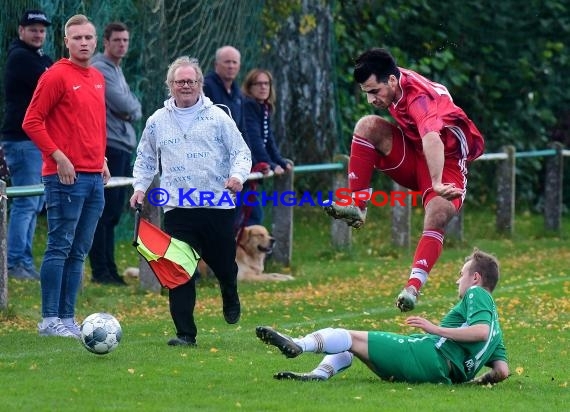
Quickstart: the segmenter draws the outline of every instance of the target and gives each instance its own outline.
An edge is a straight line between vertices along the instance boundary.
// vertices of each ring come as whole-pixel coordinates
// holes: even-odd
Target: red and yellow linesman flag
[[[137,250],[146,260],[162,287],[171,289],[184,284],[190,280],[196,268],[200,257],[196,250],[186,243],[172,237],[146,220],[140,218],[140,209],[137,208],[135,220],[135,235],[133,243]]]

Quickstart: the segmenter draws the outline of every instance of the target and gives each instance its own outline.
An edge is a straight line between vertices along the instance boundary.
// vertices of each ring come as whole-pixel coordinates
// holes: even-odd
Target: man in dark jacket
[[[42,48],[46,38],[46,28],[51,24],[44,12],[37,10],[28,10],[23,14],[18,27],[18,38],[12,41],[8,50],[4,76],[5,108],[3,125],[1,130],[2,144],[10,174],[11,184],[15,186],[36,185],[41,183],[42,158],[39,150],[22,129],[22,123],[39,78],[53,63],[52,59],[43,53]],[[32,253],[32,246],[38,213],[43,209],[44,196],[28,196],[11,199],[10,217],[8,226],[7,249],[7,257],[8,275],[13,278],[30,280],[39,278],[39,274],[34,265]]]
[[[251,148],[250,142],[247,135],[244,112],[244,97],[236,80],[240,70],[241,64],[241,54],[236,48],[228,45],[218,48],[215,54],[214,70],[209,72],[204,78],[204,84],[203,89],[204,93],[215,104],[222,107],[234,120],[246,144]],[[262,217],[262,210],[260,210],[260,206],[247,209],[239,205],[236,209],[236,216],[235,229],[236,233],[251,220],[257,223]],[[244,182],[243,193],[251,189],[251,182]],[[253,165],[256,165],[256,159],[252,158]]]
[[[249,144],[246,134],[245,123],[242,106],[244,98],[236,81],[241,65],[241,56],[239,51],[235,48],[231,46],[223,46],[217,50],[215,55],[214,70],[210,72],[205,76],[203,90],[205,95],[210,98],[214,104],[219,105],[233,118],[245,141]]]

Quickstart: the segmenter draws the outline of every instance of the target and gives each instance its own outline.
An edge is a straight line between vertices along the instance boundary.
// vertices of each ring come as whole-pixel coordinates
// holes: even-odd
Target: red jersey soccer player
[[[362,53],[356,60],[354,71],[355,80],[366,94],[368,102],[378,108],[387,109],[396,122],[397,126],[376,115],[369,115],[360,119],[355,126],[348,168],[349,185],[354,201],[347,207],[333,202],[325,208],[328,214],[337,219],[342,219],[355,228],[362,226],[366,216],[366,195],[372,191],[370,183],[374,169],[382,171],[399,184],[415,191],[420,191],[425,212],[423,232],[416,248],[408,284],[397,297],[396,305],[403,312],[412,310],[415,306],[420,289],[427,280],[428,275],[442,252],[445,227],[458,212],[463,204],[467,179],[467,164],[483,154],[484,142],[482,135],[460,107],[455,105],[446,87],[431,81],[413,71],[397,67],[396,62],[387,50],[375,48]]]

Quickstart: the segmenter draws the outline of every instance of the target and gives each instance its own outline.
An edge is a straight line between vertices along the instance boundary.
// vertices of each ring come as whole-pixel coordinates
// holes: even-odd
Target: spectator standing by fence
[[[204,83],[203,87],[204,93],[214,104],[219,105],[233,118],[246,143],[248,143],[243,112],[243,96],[236,80],[241,68],[241,55],[238,49],[228,45],[216,50],[214,64],[214,70],[207,73],[204,78]]]
[[[255,159],[254,171],[272,170],[277,176],[292,170],[292,164],[286,161],[281,155],[276,143],[271,123],[271,118],[274,112],[276,100],[276,96],[271,73],[267,70],[256,68],[248,72],[242,84],[242,92],[245,97],[243,107],[246,130],[253,159]],[[262,224],[263,212],[262,206],[258,203],[253,207],[257,209],[255,213],[251,213],[252,218],[246,219],[247,225]],[[251,182],[251,189],[256,190],[255,182]],[[260,165],[266,165],[268,169],[260,169]]]
[[[42,10],[28,10],[23,14],[18,26],[18,38],[13,40],[8,49],[4,75],[5,108],[2,130],[2,145],[10,175],[11,185],[16,186],[37,185],[41,183],[42,158],[39,150],[22,129],[22,124],[26,110],[31,100],[39,78],[53,63],[52,59],[43,53],[42,48],[46,39],[47,27],[52,24]],[[43,209],[44,195],[13,198],[10,203],[10,215],[7,240],[7,256],[8,276],[18,279],[39,279],[40,275],[34,264],[32,249],[38,213]]]
[[[131,163],[133,151],[137,145],[136,133],[132,123],[142,117],[141,104],[130,88],[121,69],[121,63],[129,48],[129,32],[127,26],[120,22],[113,22],[106,26],[103,33],[104,51],[95,55],[91,60],[91,65],[99,70],[105,79],[106,119],[107,140],[106,155],[108,168],[111,175],[116,176],[131,176],[132,172]],[[105,190],[105,206],[101,217],[98,222],[89,256],[90,264],[92,271],[92,281],[96,283],[126,285],[119,273],[115,259],[115,230],[126,207],[127,187],[118,187]]]
[[[204,79],[204,93],[213,103],[222,107],[234,120],[245,141],[251,149],[245,123],[244,110],[244,97],[237,82],[237,78],[239,74],[241,66],[241,52],[233,46],[225,45],[216,50],[214,62],[214,70],[207,73]],[[236,209],[236,221],[234,226],[235,232],[248,223],[243,221],[245,209],[238,205]],[[260,208],[256,208],[251,211],[250,217],[255,221],[260,221],[261,217],[256,215],[261,212]],[[243,191],[247,191],[251,189],[251,182],[245,181]],[[255,166],[256,160],[252,153],[252,161]]]
[[[41,268],[42,321],[37,325],[40,336],[57,336],[78,338],[80,334],[79,326],[75,320],[75,305],[82,279],[85,259],[90,249],[96,226],[104,206],[104,184],[109,180],[110,176],[105,160],[106,132],[105,109],[105,83],[103,74],[88,65],[97,45],[96,28],[85,15],[74,15],[65,24],[65,45],[69,52],[69,58],[63,58],[56,62],[40,79],[24,118],[23,129],[38,146],[43,156],[42,178],[45,188],[48,228],[47,245]]]
[[[365,116],[357,122],[354,131],[348,168],[349,187],[354,201],[348,205],[340,205],[334,202],[325,209],[334,218],[345,220],[351,226],[360,227],[366,219],[366,198],[372,191],[370,184],[373,172],[376,168],[386,174],[399,184],[412,190],[421,192],[425,212],[423,231],[416,248],[408,282],[396,299],[396,306],[403,312],[414,309],[420,289],[425,283],[431,270],[441,255],[446,227],[462,206],[466,193],[468,164],[484,152],[484,140],[478,129],[461,108],[455,105],[446,87],[430,80],[411,70],[398,67],[394,59],[387,50],[375,48],[362,53],[356,60],[353,77],[367,97],[368,102],[377,108],[387,110],[397,123],[393,124],[376,115]]]

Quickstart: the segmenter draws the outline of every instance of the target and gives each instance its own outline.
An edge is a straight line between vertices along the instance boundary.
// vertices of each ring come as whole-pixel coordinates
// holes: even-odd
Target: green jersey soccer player
[[[319,330],[299,339],[294,339],[280,333],[269,327],[261,326],[256,329],[257,336],[266,343],[278,347],[285,356],[292,358],[304,352],[323,353],[327,354],[316,368],[309,373],[279,372],[273,376],[278,379],[313,380],[325,380],[351,366],[354,355],[366,364],[376,375],[385,380],[415,383],[429,382],[436,383],[461,383],[470,381],[481,384],[496,383],[506,379],[509,373],[506,353],[496,307],[491,294],[499,280],[499,266],[497,260],[489,254],[476,250],[466,260],[457,281],[460,300],[447,314],[438,326],[420,316],[412,316],[406,319],[406,325],[424,330],[423,334],[404,335],[379,331],[356,331],[337,328],[328,328]],[[484,365],[491,369],[484,374],[475,378]]]

